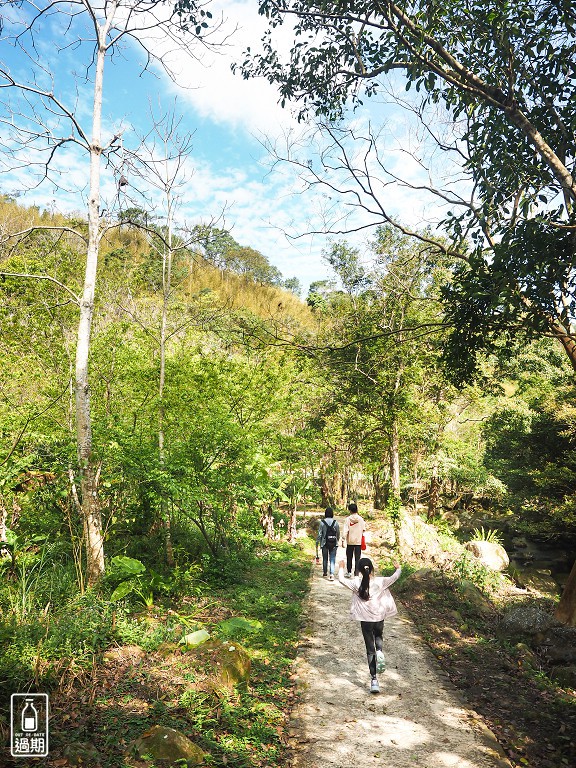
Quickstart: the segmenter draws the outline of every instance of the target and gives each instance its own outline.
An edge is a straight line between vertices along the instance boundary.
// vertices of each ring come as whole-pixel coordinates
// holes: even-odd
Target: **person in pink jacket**
[[[360,576],[351,581],[344,581],[344,560],[340,561],[339,574],[338,578],[340,583],[352,590],[353,594],[350,612],[351,619],[359,621],[365,643],[368,663],[371,678],[370,689],[371,693],[378,693],[380,689],[376,673],[384,671],[385,665],[383,650],[383,636],[384,620],[397,614],[396,605],[389,588],[399,577],[402,569],[398,563],[394,563],[396,571],[389,577],[374,577],[374,564],[368,557],[362,557],[358,564]]]
[[[354,576],[358,576],[358,564],[361,557],[361,544],[362,536],[365,530],[365,521],[358,513],[358,506],[354,503],[350,503],[347,510],[351,513],[346,520],[344,525],[342,541],[342,546],[346,548],[347,574],[348,579],[352,577],[352,562],[354,558]]]

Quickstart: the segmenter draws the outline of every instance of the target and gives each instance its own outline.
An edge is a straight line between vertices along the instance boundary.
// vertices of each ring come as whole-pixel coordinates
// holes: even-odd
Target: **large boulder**
[[[495,542],[479,540],[473,540],[464,545],[466,550],[471,552],[475,557],[479,559],[482,564],[492,570],[501,571],[508,567],[509,563],[509,558],[503,546]]]
[[[130,751],[133,755],[141,759],[153,758],[153,762],[161,761],[168,766],[182,765],[183,760],[188,767],[202,765],[206,756],[203,750],[191,741],[187,736],[172,728],[154,725],[134,742]]]
[[[222,685],[231,688],[239,684],[246,686],[249,682],[251,667],[251,660],[248,652],[235,641],[222,641],[214,639],[206,642],[197,648],[197,652],[204,656],[208,656],[212,666],[212,671],[214,675]]]
[[[551,663],[559,663],[576,664],[576,627],[558,626],[548,626],[537,639],[543,650],[544,654]]]
[[[551,673],[551,675],[556,682],[562,687],[576,690],[576,665],[571,665],[569,666],[564,666],[554,667]]]
[[[434,526],[427,523],[418,516],[414,515],[405,517],[402,522],[399,534],[402,549],[417,555],[429,557],[438,554],[443,550],[438,539],[438,533]]]
[[[528,603],[521,603],[511,606],[506,609],[502,617],[500,626],[507,634],[515,636],[515,635],[530,636],[546,632],[554,623],[553,617],[548,613],[536,605]]]

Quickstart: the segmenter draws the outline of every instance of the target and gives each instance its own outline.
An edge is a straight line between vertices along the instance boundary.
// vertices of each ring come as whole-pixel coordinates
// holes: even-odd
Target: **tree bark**
[[[100,166],[102,150],[101,141],[101,117],[104,67],[106,51],[106,38],[110,22],[106,20],[103,26],[95,25],[98,36],[98,45],[96,53],[91,143],[90,148],[90,169],[88,215],[88,244],[83,292],[80,306],[75,369],[75,394],[77,447],[80,475],[81,503],[84,533],[86,541],[87,573],[87,584],[92,587],[104,573],[104,553],[101,514],[98,496],[98,474],[93,455],[88,367],[100,238]]]
[[[297,516],[296,514],[297,510],[297,506],[295,502],[291,508],[289,521],[288,526],[288,541],[291,543],[295,542],[297,537]]]
[[[576,371],[576,342],[572,336],[558,323],[554,322],[552,325],[552,330],[556,338],[560,341],[567,355],[574,370]]]
[[[399,441],[398,426],[395,418],[391,426],[390,444],[389,453],[390,481],[390,490],[393,496],[400,497],[400,489],[401,485],[400,480],[400,456]]]
[[[324,507],[332,506],[333,503],[331,498],[330,491],[328,485],[327,479],[323,474],[321,477],[321,484],[320,488],[321,492],[321,505]]]
[[[164,425],[164,403],[163,398],[165,381],[166,340],[167,336],[168,311],[171,289],[171,279],[173,255],[172,238],[173,221],[172,198],[169,187],[166,191],[168,216],[167,227],[167,243],[163,250],[163,294],[160,336],[160,366],[159,389],[159,409],[158,416],[159,422],[158,435],[159,457],[160,467],[164,467],[165,459],[164,444],[165,440]],[[173,548],[171,524],[171,514],[162,498],[159,506],[164,535],[166,562],[169,568],[173,568],[175,564]]]
[[[7,523],[6,525],[7,517],[7,509],[5,505],[3,496],[0,495],[0,543],[6,542],[7,528]]]
[[[555,618],[559,621],[570,626],[576,626],[576,561],[575,561],[567,582],[565,586],[560,600],[555,612]]]
[[[372,477],[373,481],[374,489],[373,505],[375,509],[384,510],[386,507],[389,495],[389,483],[384,470],[380,471],[374,472]]]
[[[430,521],[437,515],[438,511],[441,484],[438,475],[438,468],[434,467],[432,476],[430,481],[428,502],[427,509],[427,520]]]
[[[271,505],[264,505],[260,511],[260,522],[266,539],[273,540],[275,537],[273,511]]]

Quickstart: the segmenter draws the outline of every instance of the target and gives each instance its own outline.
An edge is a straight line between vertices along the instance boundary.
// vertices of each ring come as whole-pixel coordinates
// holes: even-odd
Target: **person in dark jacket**
[[[323,570],[323,577],[328,577],[328,563],[329,565],[329,579],[333,582],[335,568],[336,556],[340,534],[339,523],[335,520],[332,508],[328,507],[325,511],[325,516],[320,523],[316,543],[319,544],[322,550]]]

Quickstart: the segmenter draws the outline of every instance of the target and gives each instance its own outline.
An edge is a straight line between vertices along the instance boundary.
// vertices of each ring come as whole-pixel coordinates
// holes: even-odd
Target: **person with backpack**
[[[323,577],[328,577],[328,562],[329,564],[329,577],[330,581],[334,581],[334,575],[338,543],[340,536],[339,523],[335,520],[332,508],[328,507],[325,511],[325,517],[321,520],[318,531],[317,542],[320,546],[322,551],[323,571]]]
[[[338,579],[342,585],[351,589],[353,593],[350,614],[352,620],[360,621],[361,629],[365,644],[369,669],[371,678],[370,687],[370,693],[379,693],[380,689],[377,677],[377,672],[383,672],[385,668],[385,660],[383,650],[383,636],[384,620],[397,614],[397,608],[389,588],[399,577],[402,569],[398,563],[394,562],[395,572],[389,577],[374,577],[374,564],[368,557],[362,557],[358,563],[359,575],[352,581],[346,581],[344,577],[344,560],[340,560]]]
[[[347,570],[346,577],[352,578],[352,563],[354,559],[354,576],[358,576],[358,566],[361,556],[362,537],[365,531],[365,521],[358,513],[358,508],[356,503],[348,503],[349,516],[346,520],[344,525],[342,546],[345,547],[346,552]]]

